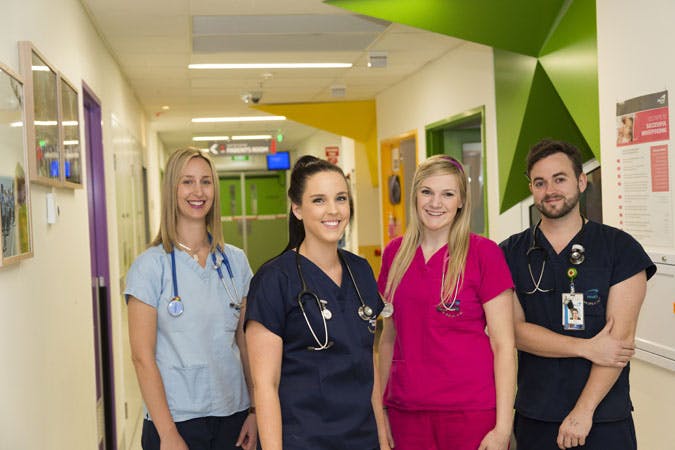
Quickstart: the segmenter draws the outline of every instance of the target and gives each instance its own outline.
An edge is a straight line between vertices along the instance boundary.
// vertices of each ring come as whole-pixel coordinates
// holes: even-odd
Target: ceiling
[[[264,115],[241,100],[246,93],[260,93],[260,104],[350,101],[373,99],[377,94],[414,73],[430,62],[460,46],[464,41],[419,29],[356,15],[318,0],[81,0],[102,37],[120,66],[165,148],[170,149],[194,144],[191,137],[200,135],[284,134],[280,149],[289,149],[314,133],[315,129],[292,121],[224,124],[192,123],[191,118]],[[341,62],[354,64],[351,68],[331,69],[290,69],[190,70],[187,64],[202,63],[257,63],[300,62]],[[366,65],[373,52],[386,52],[387,67],[370,68]],[[333,95],[343,89],[344,96]]]

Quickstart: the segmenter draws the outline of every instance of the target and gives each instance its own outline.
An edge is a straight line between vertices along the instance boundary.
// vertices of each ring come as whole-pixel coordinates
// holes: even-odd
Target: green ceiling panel
[[[523,122],[529,125],[520,129],[517,145],[513,153],[513,161],[507,177],[509,181],[502,194],[501,213],[528,196],[529,192],[525,175],[526,167],[525,159],[530,147],[543,138],[549,138],[571,142],[581,150],[584,160],[592,158],[592,154],[589,146],[574,120],[565,107],[555,88],[541,65],[537,65]],[[500,147],[500,160],[503,156]]]
[[[408,25],[514,52],[537,56],[565,0],[548,0],[544,1],[518,0],[505,1],[501,0],[326,0],[325,3],[337,6],[354,12],[389,21]]]
[[[593,150],[595,157],[600,161],[599,110],[597,63],[597,47],[595,2],[577,1],[572,3],[543,49],[540,61],[567,108]]]
[[[497,128],[499,132],[497,138],[499,158],[499,174],[500,192],[504,192],[507,185],[519,134],[522,127],[532,82],[537,64],[537,58],[505,51],[495,50],[494,55],[496,104],[500,106],[497,110]]]

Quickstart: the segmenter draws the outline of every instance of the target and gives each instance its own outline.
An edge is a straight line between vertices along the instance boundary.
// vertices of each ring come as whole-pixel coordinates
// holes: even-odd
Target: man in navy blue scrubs
[[[530,150],[527,159],[527,173],[535,205],[541,213],[542,219],[537,226],[512,236],[501,244],[516,286],[517,299],[514,303],[516,341],[519,352],[518,386],[514,427],[518,450],[550,450],[580,447],[587,449],[633,450],[637,448],[629,389],[629,361],[634,352],[634,338],[639,310],[645,297],[647,281],[657,270],[638,242],[622,230],[587,220],[580,213],[579,198],[588,183],[583,171],[580,152],[573,145],[558,141],[541,141]]]

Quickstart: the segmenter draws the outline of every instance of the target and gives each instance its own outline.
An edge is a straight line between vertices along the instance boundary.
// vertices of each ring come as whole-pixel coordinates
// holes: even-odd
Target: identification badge
[[[562,293],[562,321],[563,329],[568,330],[585,330],[584,319],[584,306],[583,293]]]

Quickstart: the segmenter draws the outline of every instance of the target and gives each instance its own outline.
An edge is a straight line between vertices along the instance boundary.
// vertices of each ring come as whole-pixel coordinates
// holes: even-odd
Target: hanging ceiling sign
[[[218,150],[218,154],[233,155],[264,154],[270,153],[270,141],[268,140],[262,141],[258,140],[256,141],[243,141],[220,143],[214,144]]]

